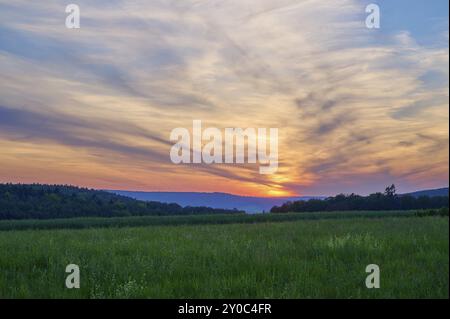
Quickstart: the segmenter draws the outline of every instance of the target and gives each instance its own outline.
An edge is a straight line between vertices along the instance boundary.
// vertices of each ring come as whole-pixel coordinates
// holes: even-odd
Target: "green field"
[[[199,215],[147,216],[113,217],[108,218],[102,217],[87,217],[63,219],[25,220],[0,220],[0,231],[11,230],[42,229],[78,229],[91,228],[122,227],[182,225],[226,224],[241,223],[257,223],[324,219],[345,219],[368,218],[401,217],[409,217],[421,215],[436,215],[443,214],[438,210],[419,210],[417,211],[350,211],[336,212],[302,213],[266,214],[252,214],[206,215]],[[443,211],[444,215],[448,217],[448,209]]]
[[[449,221],[447,217],[416,217],[414,213],[398,212],[331,213],[239,216],[132,217],[123,219],[87,219],[72,220],[71,227],[63,221],[0,221],[0,296],[4,298],[283,298],[448,298],[449,280]],[[81,270],[81,288],[68,290],[65,286],[65,266],[72,263],[79,265]],[[365,285],[367,264],[378,264],[381,270],[381,289],[367,289]],[[61,223],[69,229],[38,229],[43,228],[58,228],[55,223]],[[134,225],[147,225],[138,227],[127,227]]]

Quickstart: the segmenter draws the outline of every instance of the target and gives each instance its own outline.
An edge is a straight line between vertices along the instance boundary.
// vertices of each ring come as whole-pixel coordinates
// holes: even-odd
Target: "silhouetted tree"
[[[391,197],[396,195],[396,188],[394,184],[392,184],[392,185],[385,188],[385,195],[387,196],[391,196]]]

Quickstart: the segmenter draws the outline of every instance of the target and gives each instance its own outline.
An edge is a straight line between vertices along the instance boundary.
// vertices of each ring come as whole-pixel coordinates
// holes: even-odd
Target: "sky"
[[[372,1],[380,6],[380,29],[368,29],[365,24],[367,1],[271,0],[184,0],[44,1],[0,0],[0,182],[68,184],[104,189],[152,191],[185,191],[218,192],[258,196],[325,195],[354,192],[361,194],[383,191],[385,186],[395,183],[399,192],[449,186],[449,41],[447,0],[393,0]],[[279,167],[276,173],[264,175],[252,164],[208,164],[174,165],[170,159],[170,132],[177,127],[192,128],[192,120],[201,120],[204,127],[279,128]],[[70,2],[79,5],[81,12],[81,29],[67,29],[65,8]]]

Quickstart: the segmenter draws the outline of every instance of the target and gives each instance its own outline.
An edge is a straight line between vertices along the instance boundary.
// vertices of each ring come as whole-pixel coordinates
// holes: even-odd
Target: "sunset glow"
[[[396,184],[400,192],[447,186],[449,178],[448,3],[446,13],[429,12],[429,29],[425,35],[416,33],[410,22],[398,25],[390,24],[389,15],[379,30],[366,29],[365,24],[365,1],[348,0],[332,2],[289,0],[202,1],[78,1],[81,8],[81,29],[71,30],[64,27],[64,4],[60,1],[0,1],[0,182],[44,183],[71,184],[102,189],[157,191],[225,192],[241,195],[265,196],[330,195],[342,192],[366,193],[383,190],[385,185]],[[279,167],[274,175],[259,174],[258,165],[217,164],[175,165],[170,161],[170,132],[177,127],[191,128],[197,118],[207,126],[223,130],[230,127],[279,128]],[[397,15],[407,15],[399,4]]]

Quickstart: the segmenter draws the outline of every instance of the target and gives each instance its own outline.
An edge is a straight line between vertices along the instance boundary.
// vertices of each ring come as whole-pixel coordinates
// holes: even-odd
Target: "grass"
[[[272,298],[448,298],[449,280],[449,230],[448,217],[404,217],[360,218],[339,215],[318,220],[315,214],[302,220],[250,223],[188,225],[173,225],[139,227],[45,230],[0,231],[0,297],[5,298]],[[65,289],[65,266],[71,263],[79,264],[81,271],[81,289]],[[381,268],[381,289],[367,289],[365,285],[365,267],[373,262]],[[294,218],[289,213],[283,218]]]
[[[428,211],[347,211],[345,212],[327,212],[305,213],[267,214],[256,214],[252,215],[246,214],[208,215],[192,215],[182,216],[178,215],[170,216],[142,216],[120,217],[107,218],[103,217],[92,217],[61,219],[35,220],[6,220],[0,221],[0,231],[13,230],[40,229],[76,229],[93,228],[116,227],[136,227],[141,226],[174,225],[224,224],[241,223],[258,223],[324,219],[343,219],[366,218],[403,217],[411,217],[421,214],[428,213]],[[431,214],[436,213],[431,210]]]

